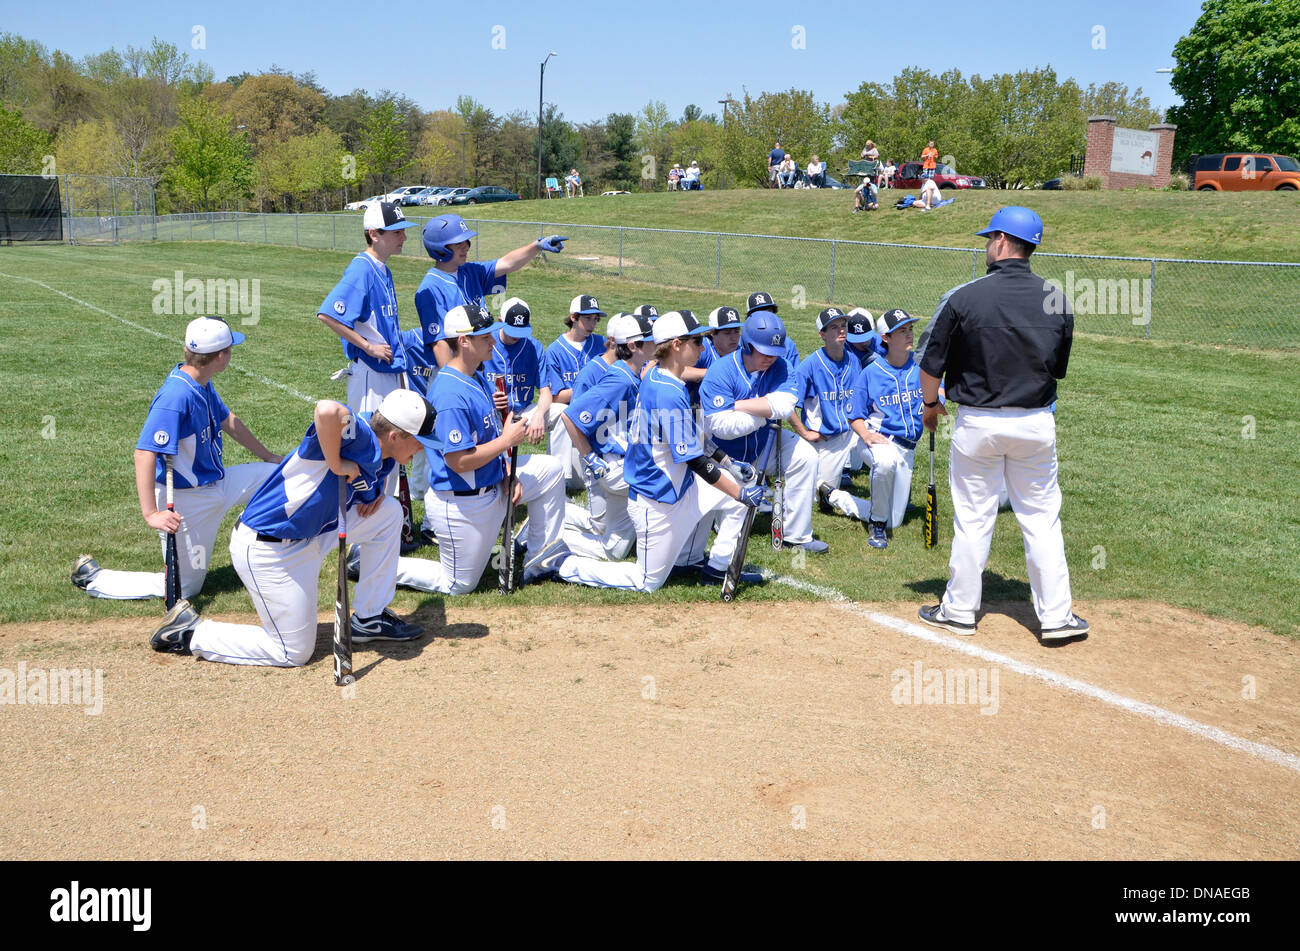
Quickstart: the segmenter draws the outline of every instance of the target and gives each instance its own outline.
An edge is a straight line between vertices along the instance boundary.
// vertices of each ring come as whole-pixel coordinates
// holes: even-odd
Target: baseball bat
[[[771,520],[771,546],[774,551],[782,551],[784,540],[784,488],[785,480],[781,447],[782,421],[778,421],[775,435],[776,475],[773,484],[773,494]]]
[[[925,509],[924,528],[924,543],[926,550],[934,547],[936,539],[937,498],[934,471],[935,447],[935,432],[929,432],[929,479]]]
[[[415,531],[409,484],[406,466],[399,464],[399,500],[403,515],[403,524],[401,534],[400,550],[404,553],[419,547]]]
[[[734,600],[747,553],[750,535],[755,516],[757,512],[757,506],[748,507],[733,556],[723,580],[720,599],[726,604]],[[773,441],[769,440],[767,450],[761,464],[756,467],[758,472],[756,485],[764,488],[769,482],[766,472],[766,466],[770,456]]]
[[[175,532],[168,532],[166,536],[165,571],[164,585],[165,593],[165,606],[169,611],[181,597],[177,537]],[[173,460],[171,456],[165,456],[165,496],[166,508],[169,513],[174,512],[173,475]]]
[[[354,683],[349,601],[347,571],[347,539],[346,522],[347,480],[339,476],[338,574],[334,624],[333,648],[334,662],[334,684],[341,686]]]
[[[518,446],[511,448],[505,488],[506,509],[502,527],[501,550],[499,569],[499,583],[498,590],[501,595],[511,595],[515,589],[514,537],[514,507],[513,498],[518,452]],[[506,407],[501,411],[503,428],[510,416],[511,410],[504,375],[497,378],[497,392],[507,395]]]

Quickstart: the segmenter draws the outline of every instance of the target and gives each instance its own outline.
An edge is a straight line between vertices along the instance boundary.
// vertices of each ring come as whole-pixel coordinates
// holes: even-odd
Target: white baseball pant
[[[306,665],[317,644],[319,577],[324,562],[338,547],[338,533],[331,531],[306,540],[277,542],[259,541],[254,531],[241,523],[233,530],[229,547],[233,565],[248,591],[261,621],[261,626],[201,620],[194,631],[189,648],[197,658],[231,664],[290,667]],[[351,597],[353,612],[364,619],[380,614],[392,600],[402,521],[401,505],[394,498],[385,496],[377,511],[364,518],[354,508],[347,514],[347,541],[361,549],[361,574]]]
[[[973,624],[982,601],[982,573],[986,566],[997,515],[999,491],[1003,480],[1023,535],[1028,575],[1035,611],[1044,628],[1059,627],[1071,622],[1072,598],[1060,519],[1061,497],[1055,443],[1055,419],[1049,409],[1000,408],[988,409],[961,407],[958,412],[950,450],[950,487],[954,512],[949,584],[942,601],[943,614],[956,621]]]
[[[588,557],[622,560],[631,550],[636,538],[635,528],[628,513],[628,488],[623,476],[624,457],[616,454],[601,454],[608,468],[605,476],[587,485],[588,500],[586,510],[572,503],[567,503],[564,536],[566,544],[576,554]]]
[[[560,461],[564,480],[568,482],[577,479],[582,469],[568,432],[561,418],[569,404],[553,403],[546,414],[546,422],[548,433],[548,454]]]
[[[870,491],[871,497],[868,507],[871,520],[885,523],[887,528],[893,529],[903,521],[910,498],[914,463],[914,449],[908,449],[891,441],[865,446],[871,461]]]
[[[182,598],[191,598],[200,593],[208,570],[221,521],[230,509],[245,506],[254,492],[277,468],[274,463],[258,462],[226,467],[224,479],[210,485],[173,491],[175,510],[183,519],[177,538]],[[87,586],[87,593],[97,598],[128,600],[164,597],[164,572],[145,572],[101,569]],[[165,507],[165,485],[156,487],[156,503],[161,510]],[[166,533],[159,532],[162,556],[166,559]]]
[[[817,481],[829,485],[832,490],[829,494],[828,499],[832,507],[847,517],[865,521],[869,520],[871,503],[839,488],[841,474],[844,469],[857,454],[857,447],[862,442],[853,431],[847,431],[832,437],[822,436],[817,442],[809,444],[817,454]]]
[[[810,444],[792,432],[786,431],[781,434],[781,449],[785,478],[784,501],[784,540],[786,545],[799,545],[812,540],[812,508],[818,471],[817,454]],[[743,510],[738,519],[724,514],[708,559],[711,565],[725,567],[738,542],[743,520]],[[777,459],[770,458],[765,471],[773,478],[777,470]]]
[[[418,590],[454,595],[476,590],[504,521],[506,502],[501,482],[475,495],[459,496],[450,491],[430,490],[425,495],[425,509],[439,543],[439,560],[404,557],[397,559],[396,584]],[[522,574],[525,583],[538,573],[535,569],[537,562],[561,543],[565,508],[563,479],[558,461],[544,455],[519,456],[517,477],[521,488],[521,501],[529,507],[525,539],[529,557]]]
[[[693,478],[682,496],[676,503],[661,502],[641,497],[629,501],[629,514],[635,527],[637,539],[637,562],[613,562],[575,556],[566,557],[559,567],[559,577],[568,582],[597,587],[607,587],[653,592],[664,584],[684,544],[700,522],[714,512],[722,513],[724,524],[743,521],[746,506],[697,478]],[[720,571],[725,571],[735,547],[727,548],[720,536],[711,553],[710,564]],[[733,538],[739,535],[738,530],[732,533]]]

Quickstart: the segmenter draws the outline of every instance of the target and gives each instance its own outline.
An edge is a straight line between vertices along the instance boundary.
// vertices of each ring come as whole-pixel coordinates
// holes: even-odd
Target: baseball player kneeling
[[[583,464],[583,476],[589,498],[586,511],[570,503],[566,507],[565,541],[571,551],[590,557],[618,560],[626,557],[635,541],[635,529],[628,513],[628,487],[623,473],[627,444],[627,420],[640,389],[642,368],[653,351],[653,326],[649,318],[617,313],[610,321],[608,331],[617,361],[597,382],[574,399],[562,418]]]
[[[422,628],[402,621],[386,609],[393,596],[403,517],[399,501],[382,493],[385,479],[398,463],[408,464],[420,445],[416,437],[432,431],[434,414],[428,402],[410,390],[397,390],[385,396],[374,414],[355,414],[338,401],[320,401],[302,443],[257,490],[231,535],[230,550],[233,565],[253,600],[262,626],[218,622],[201,618],[186,599],[178,601],[150,640],[154,649],[232,664],[288,667],[305,665],[316,645],[319,574],[323,563],[337,543],[340,512],[340,480],[346,481],[345,510],[347,536],[360,550],[361,575],[353,596],[352,642],[415,639]]]
[[[878,330],[886,349],[885,357],[873,361],[862,370],[855,383],[850,417],[853,429],[862,440],[871,459],[871,497],[869,521],[869,545],[878,548],[887,548],[887,532],[902,522],[910,496],[915,446],[922,433],[920,372],[912,356],[914,318],[901,309],[893,309],[879,317]]]
[[[244,505],[259,485],[273,472],[281,457],[270,452],[224,404],[210,381],[229,366],[233,346],[244,342],[244,335],[231,330],[221,318],[200,317],[187,324],[183,363],[176,365],[154,396],[134,454],[138,496],[144,521],[162,537],[165,558],[165,533],[177,534],[181,596],[194,597],[202,589],[220,524],[227,510]],[[164,573],[101,569],[92,556],[82,554],[74,566],[70,581],[95,598],[126,599],[164,598]],[[265,462],[223,466],[222,432]],[[164,508],[167,463],[173,465],[174,513]]]
[[[452,356],[435,378],[428,394],[438,420],[424,444],[430,467],[430,487],[425,497],[425,512],[439,545],[439,562],[417,558],[400,558],[397,564],[397,584],[414,589],[453,595],[473,591],[478,585],[503,522],[507,502],[503,490],[508,452],[525,439],[525,423],[512,413],[502,426],[500,411],[481,365],[492,355],[496,324],[488,310],[473,304],[453,308],[446,316],[444,337]],[[523,569],[524,584],[541,579],[549,573],[541,562],[561,544],[565,500],[562,468],[558,460],[546,455],[527,455],[518,459],[515,503],[528,503],[531,511],[523,541],[530,555]]]
[[[565,554],[552,562],[562,580],[592,586],[655,592],[665,583],[679,553],[696,525],[716,510],[724,511],[724,518],[743,522],[744,505],[756,506],[763,493],[757,485],[745,488],[723,469],[721,451],[707,456],[681,373],[698,361],[705,329],[691,313],[673,311],[660,316],[653,325],[656,364],[642,382],[628,429],[628,447],[623,470],[629,493],[628,509],[637,532],[637,559],[636,563],[606,561]],[[715,544],[711,563],[705,570],[722,580],[734,549]],[[742,576],[743,581],[762,580],[756,576]]]

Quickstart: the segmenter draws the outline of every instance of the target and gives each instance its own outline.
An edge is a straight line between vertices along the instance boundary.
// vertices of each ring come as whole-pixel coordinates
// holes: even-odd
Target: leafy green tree
[[[299,85],[292,76],[266,73],[248,78],[233,91],[223,107],[234,116],[237,124],[244,126],[255,152],[275,141],[283,141],[315,132],[325,114],[325,98],[313,88]]]
[[[250,146],[244,136],[233,128],[233,121],[230,115],[218,112],[214,105],[198,97],[181,103],[179,113],[179,123],[169,138],[175,158],[168,171],[168,182],[186,201],[210,211],[216,202],[249,197],[254,172]]]
[[[1300,151],[1300,0],[1205,0],[1201,15],[1188,34],[1176,42],[1173,52],[1175,63],[1170,85],[1184,102],[1169,111],[1169,121],[1178,124],[1174,160],[1180,164],[1191,155],[1234,150],[1295,154]]]
[[[737,182],[763,187],[768,183],[768,154],[776,141],[781,141],[784,150],[794,156],[800,167],[805,166],[813,153],[825,157],[831,155],[836,129],[831,117],[829,106],[817,103],[811,91],[792,89],[783,92],[764,93],[754,99],[746,90],[742,98],[729,108],[729,115],[723,135],[722,158],[729,176]]]
[[[43,156],[52,152],[52,137],[46,132],[37,128],[24,119],[21,112],[0,107],[0,173],[11,174],[41,174]]]
[[[404,119],[390,98],[379,103],[365,119],[361,136],[361,159],[370,171],[379,176],[383,191],[388,192],[391,177],[411,166],[412,162],[412,149],[404,127]]]
[[[1163,114],[1154,108],[1139,86],[1131,95],[1126,85],[1116,82],[1108,82],[1098,86],[1092,83],[1083,94],[1083,110],[1085,116],[1102,115],[1115,116],[1119,126],[1142,130],[1163,121]]]
[[[605,122],[605,137],[604,148],[612,160],[609,171],[610,184],[617,188],[630,190],[636,185],[640,170],[637,154],[635,117],[626,113],[615,113],[608,116]]]
[[[547,103],[544,109],[541,136],[542,147],[541,151],[543,178],[553,176],[562,179],[568,173],[569,169],[577,166],[579,154],[579,141],[576,132],[551,103]]]

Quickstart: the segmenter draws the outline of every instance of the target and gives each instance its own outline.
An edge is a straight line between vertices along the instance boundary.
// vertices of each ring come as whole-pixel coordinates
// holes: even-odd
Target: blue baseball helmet
[[[770,356],[784,356],[786,348],[786,329],[782,321],[776,314],[769,311],[757,311],[744,321],[741,337],[742,348],[751,348],[762,354]]]
[[[1029,208],[1020,206],[1008,206],[1000,209],[993,215],[988,226],[975,234],[985,236],[995,232],[1001,232],[1036,246],[1042,243],[1043,224],[1039,215]]]
[[[471,231],[461,216],[453,214],[444,214],[430,220],[423,228],[422,235],[424,245],[429,255],[438,262],[446,262],[451,260],[453,255],[447,246],[467,241],[477,236],[477,232]]]

